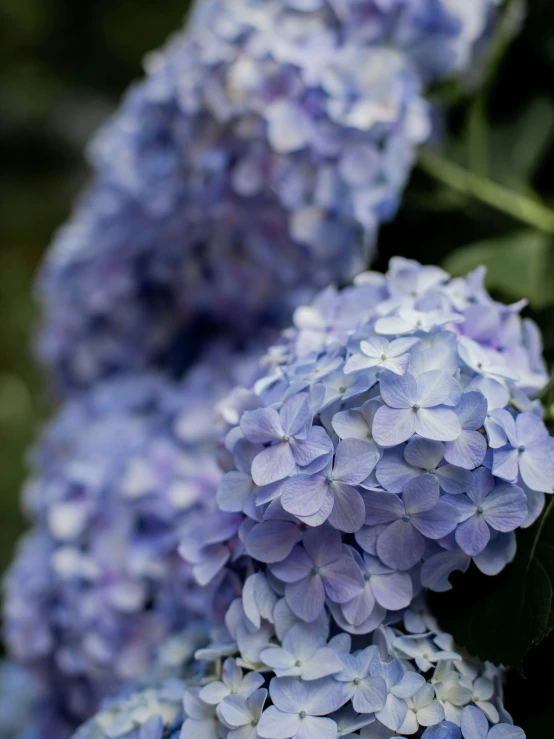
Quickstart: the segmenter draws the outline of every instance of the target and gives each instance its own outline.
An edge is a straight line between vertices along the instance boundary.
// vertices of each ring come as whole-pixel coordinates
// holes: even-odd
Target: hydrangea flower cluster
[[[145,688],[129,695],[110,700],[94,717],[80,727],[73,739],[178,739],[183,718],[182,700],[184,685],[182,680],[174,679],[164,682],[156,687]]]
[[[238,381],[247,382],[254,360],[231,355],[224,347],[216,347],[183,382],[173,384],[155,375],[124,377],[98,384],[95,389],[67,403],[46,432],[34,455],[35,474],[26,491],[26,505],[35,526],[22,544],[5,582],[5,638],[13,658],[33,668],[42,680],[50,700],[73,728],[95,711],[101,698],[141,675],[153,678],[160,648],[178,657],[182,650],[166,642],[195,619],[209,617],[214,587],[201,591],[176,549],[186,527],[212,509],[220,475],[215,458],[214,405]],[[198,644],[196,640],[189,651],[193,654]]]
[[[269,352],[273,368],[248,391],[230,398],[238,422],[229,424],[225,439],[225,473],[216,492],[219,509],[227,515],[227,543],[203,546],[201,532],[181,544],[181,551],[200,571],[216,573],[225,565],[232,573],[253,567],[256,585],[245,588],[241,599],[247,617],[281,594],[295,617],[312,624],[329,612],[341,629],[352,634],[367,634],[409,605],[422,588],[445,591],[452,570],[465,570],[472,559],[483,573],[496,575],[515,554],[515,530],[534,521],[542,509],[545,494],[553,492],[552,441],[541,417],[540,403],[531,399],[547,382],[538,332],[533,323],[520,317],[521,304],[506,306],[493,301],[483,287],[481,270],[456,280],[441,270],[396,257],[387,274],[365,273],[341,293],[329,288],[309,306],[296,310],[295,325],[282,343]]]
[[[30,734],[25,733],[29,722],[29,716],[39,695],[39,689],[36,678],[32,673],[13,662],[4,659],[0,664],[0,736],[4,739],[33,739]]]
[[[128,94],[119,113],[90,147],[96,179],[69,224],[60,231],[42,273],[38,292],[47,312],[39,350],[65,390],[92,384],[96,378],[124,369],[144,369],[157,365],[181,372],[198,342],[221,327],[242,335],[263,326],[288,324],[292,309],[330,281],[348,279],[366,263],[379,223],[393,215],[414,159],[415,147],[430,137],[430,110],[422,91],[426,83],[462,70],[490,26],[495,0],[200,0],[188,30],[147,61],[148,78]]]
[[[434,739],[525,739],[522,730],[514,726],[501,701],[501,671],[489,664],[478,663],[457,653],[450,635],[440,632],[429,614],[421,610],[406,610],[399,623],[380,627],[357,646],[349,635],[340,633],[330,638],[329,621],[325,616],[308,625],[296,617],[284,598],[275,597],[272,605],[267,599],[264,604],[264,617],[274,625],[275,634],[249,640],[247,651],[243,651],[245,614],[239,600],[229,610],[227,624],[236,641],[200,650],[198,657],[210,660],[221,654],[229,655],[222,664],[218,659],[200,685],[186,689],[184,701],[185,718],[179,739],[335,739],[339,737],[370,739],[401,739],[414,736]],[[254,634],[255,622],[250,621],[250,628]]]

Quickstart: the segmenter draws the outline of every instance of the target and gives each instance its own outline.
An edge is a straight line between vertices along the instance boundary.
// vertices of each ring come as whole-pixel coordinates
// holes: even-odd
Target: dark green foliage
[[[519,532],[516,558],[500,575],[491,578],[478,573],[474,567],[467,575],[457,575],[453,578],[454,588],[446,594],[432,597],[441,623],[471,654],[499,665],[516,667],[523,672],[523,660],[530,648],[546,638],[554,626],[554,501],[548,501],[546,510],[538,521],[530,528]]]

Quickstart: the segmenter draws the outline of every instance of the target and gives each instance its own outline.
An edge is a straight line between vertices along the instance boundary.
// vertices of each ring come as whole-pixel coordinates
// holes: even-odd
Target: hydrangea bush
[[[39,674],[52,705],[56,705],[69,726],[80,723],[95,711],[101,698],[142,674],[151,676],[162,645],[196,619],[209,617],[214,587],[202,591],[176,550],[181,536],[211,510],[220,474],[215,460],[214,405],[240,379],[247,382],[253,361],[231,355],[225,347],[215,348],[183,382],[172,384],[158,375],[123,377],[101,383],[93,390],[67,403],[45,434],[34,455],[35,473],[26,490],[26,507],[35,525],[22,543],[5,583],[5,638],[11,654]]]
[[[264,325],[288,324],[292,308],[330,282],[349,278],[367,262],[379,223],[393,215],[414,159],[415,147],[430,136],[430,108],[423,94],[424,85],[463,70],[490,25],[495,0],[200,0],[188,29],[147,61],[148,77],[128,94],[120,111],[90,147],[95,180],[70,222],[59,232],[42,272],[38,289],[46,314],[40,345],[43,359],[54,368],[62,389],[81,387],[118,370],[158,366],[180,372],[190,359],[196,344],[221,327],[240,335]]]

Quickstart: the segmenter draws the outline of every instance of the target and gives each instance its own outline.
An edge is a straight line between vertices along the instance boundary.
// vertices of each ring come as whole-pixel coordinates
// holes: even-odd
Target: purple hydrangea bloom
[[[147,78],[128,93],[120,110],[89,147],[94,180],[69,223],[57,234],[37,286],[46,314],[39,350],[63,391],[90,385],[98,378],[122,370],[142,370],[160,366],[181,372],[207,336],[223,327],[244,336],[267,325],[283,325],[300,302],[333,279],[348,279],[367,262],[379,224],[393,215],[414,160],[417,146],[431,135],[431,114],[423,92],[426,84],[462,71],[491,26],[495,0],[320,0],[200,0],[188,26],[162,50],[147,57]],[[423,279],[414,289],[425,290],[430,282]]]
[[[485,574],[496,574],[515,556],[515,529],[529,525],[540,513],[545,491],[554,489],[554,471],[547,461],[552,443],[533,398],[547,382],[547,372],[536,356],[535,334],[519,313],[522,306],[505,306],[492,300],[483,288],[481,269],[463,279],[452,279],[444,271],[396,257],[385,275],[364,273],[342,292],[327,288],[311,306],[298,308],[294,325],[264,359],[265,377],[229,399],[224,431],[225,469],[217,497],[222,511],[182,543],[181,551],[196,569],[200,583],[228,574],[237,581],[252,559],[254,571],[267,573],[258,599],[267,606],[268,598],[282,597],[295,618],[311,624],[327,613],[343,631],[358,635],[371,632],[406,607],[422,588],[447,589],[450,572],[466,569],[472,559]],[[486,377],[468,356],[468,342],[473,342],[495,372]],[[482,309],[494,333],[477,320],[476,308]],[[382,363],[399,360],[392,369],[373,362],[383,356]],[[261,642],[251,648],[258,659]],[[246,625],[250,617],[243,597]]]
[[[216,582],[205,592],[198,587],[195,577],[202,581],[200,569],[185,563],[178,553],[179,544],[189,527],[215,508],[215,493],[221,474],[214,459],[217,435],[216,404],[240,377],[247,381],[253,365],[250,359],[233,356],[222,347],[212,352],[186,379],[176,384],[155,375],[125,377],[100,383],[95,389],[67,403],[45,433],[34,454],[34,474],[26,489],[25,504],[33,524],[5,581],[5,638],[10,654],[37,674],[52,705],[59,706],[65,719],[74,726],[95,712],[101,699],[140,674],[151,675],[159,652],[168,638],[219,606],[211,598]],[[214,570],[210,569],[204,580],[213,580]],[[227,541],[231,529],[223,530],[223,538]]]

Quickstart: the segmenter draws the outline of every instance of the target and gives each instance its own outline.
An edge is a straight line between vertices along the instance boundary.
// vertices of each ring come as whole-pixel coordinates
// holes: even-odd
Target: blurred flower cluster
[[[38,291],[46,313],[40,343],[42,358],[53,368],[61,390],[84,386],[122,369],[161,368],[179,373],[195,355],[195,345],[222,328],[237,336],[268,325],[287,325],[293,308],[332,281],[349,279],[364,266],[373,250],[378,224],[393,215],[414,160],[416,146],[430,137],[431,111],[423,93],[425,84],[463,70],[488,31],[494,0],[200,0],[188,27],[163,50],[148,57],[146,79],[130,91],[118,113],[93,142],[89,153],[96,177],[69,223],[60,230],[42,272]]]
[[[65,405],[57,419],[50,425],[34,454],[34,476],[26,489],[25,503],[34,525],[22,544],[5,582],[5,635],[12,655],[38,672],[53,702],[57,701],[70,720],[80,722],[95,710],[100,699],[139,675],[150,672],[161,643],[195,619],[210,617],[211,593],[195,586],[190,569],[176,551],[184,526],[209,512],[220,475],[215,459],[215,403],[239,380],[247,382],[253,359],[232,355],[223,347],[215,348],[182,382],[173,384],[158,376],[130,376],[106,381]]]
[[[0,736],[4,739],[33,739],[31,734],[25,733],[29,723],[29,715],[34,709],[34,705],[39,695],[39,687],[35,676],[29,671],[14,662],[3,660],[0,664]]]

